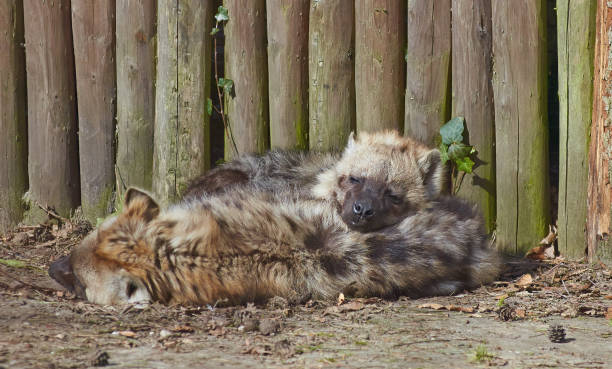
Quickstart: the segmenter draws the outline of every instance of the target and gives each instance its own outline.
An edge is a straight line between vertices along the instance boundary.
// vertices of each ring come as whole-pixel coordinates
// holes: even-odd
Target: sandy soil
[[[559,260],[536,262],[525,260],[509,260],[506,273],[493,285],[452,297],[437,297],[414,300],[349,299],[329,302],[309,301],[302,305],[291,306],[283,298],[274,298],[263,306],[214,307],[188,308],[157,305],[121,307],[96,306],[76,299],[47,276],[46,270],[51,261],[67,253],[89,230],[87,224],[69,224],[61,228],[47,225],[21,228],[0,238],[0,368],[81,368],[97,366],[116,368],[287,368],[351,367],[356,368],[458,368],[496,366],[511,368],[612,368],[612,271],[601,263],[590,265]],[[566,338],[556,343],[549,339],[549,328],[560,324]]]

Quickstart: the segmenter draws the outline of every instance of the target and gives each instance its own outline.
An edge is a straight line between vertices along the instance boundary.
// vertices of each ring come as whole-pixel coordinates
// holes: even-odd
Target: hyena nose
[[[373,216],[374,214],[374,210],[371,201],[363,200],[359,200],[354,203],[353,208],[353,213],[358,216],[362,216],[365,218],[369,218]]]

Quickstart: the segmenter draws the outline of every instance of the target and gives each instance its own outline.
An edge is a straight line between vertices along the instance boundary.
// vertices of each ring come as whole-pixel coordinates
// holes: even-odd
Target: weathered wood
[[[154,191],[159,201],[164,205],[177,199],[186,187],[190,179],[202,173],[210,167],[209,116],[206,111],[206,103],[211,94],[210,81],[212,38],[210,34],[214,19],[214,5],[211,1],[187,0],[163,0],[158,3],[158,21],[157,72],[154,145],[153,182]]]
[[[387,129],[403,130],[405,81],[406,71],[404,56],[406,41],[406,2],[394,0],[365,0],[355,2],[355,73],[356,107],[356,121],[357,131],[373,131]]]
[[[76,109],[75,73],[71,26],[70,0],[58,0],[53,2],[29,1],[24,2],[24,16],[26,51],[27,92],[28,106],[28,152],[29,192],[31,199],[43,205],[53,207],[61,216],[68,216],[71,210],[79,205],[80,195]]]
[[[407,71],[405,101],[405,134],[431,145],[435,143],[435,139],[438,135],[440,126],[450,119],[450,114],[451,28],[451,0],[409,0],[408,4],[407,39],[407,49],[406,53]]]
[[[588,172],[588,152],[593,102],[592,98],[596,3],[590,0],[557,0],[557,11],[559,106],[559,162],[558,239],[559,251],[567,257],[574,258],[584,257],[586,249],[586,231]]]
[[[119,200],[127,187],[134,186],[148,190],[152,188],[153,141],[155,97],[155,61],[156,39],[155,29],[156,21],[156,0],[116,0],[116,37],[117,109],[117,147],[116,170],[117,191]]]
[[[234,141],[240,154],[244,153],[263,152],[269,148],[268,80],[267,62],[266,15],[265,0],[252,0],[248,1],[234,0],[225,0],[224,4],[228,10],[229,18],[225,26],[225,77],[234,81],[234,87],[231,96],[226,96],[227,114]],[[226,137],[225,154],[226,160],[235,157],[234,147],[231,138]]]
[[[589,151],[588,191],[587,196],[587,247],[589,260],[593,261],[599,258],[606,261],[612,261],[612,246],[609,237],[612,186],[610,182],[612,172],[610,168],[612,127],[609,123],[610,101],[612,94],[612,56],[610,52],[610,38],[609,31],[612,27],[612,8],[608,7],[606,0],[599,0],[597,4],[596,25],[596,35],[594,65],[593,105],[591,135]]]
[[[116,96],[115,49],[115,0],[72,0],[72,23],[76,77],[79,130],[79,148],[81,203],[84,216],[95,225],[97,218],[101,218],[113,211],[113,194],[115,186],[114,165],[115,149],[114,145],[115,129]]]
[[[21,199],[27,189],[28,180],[27,175],[27,139],[25,54],[22,45],[24,41],[23,8],[23,0],[6,0],[0,2],[0,72],[0,145],[0,233],[9,229],[22,219],[24,208]]]
[[[548,164],[547,83],[547,72],[545,34],[545,0],[517,0],[513,1],[492,1],[492,10],[494,72],[493,83],[495,111],[497,194],[497,240],[498,248],[511,253],[522,253],[534,246],[547,234],[550,221],[550,208]]]
[[[308,149],[308,32],[309,0],[266,0],[267,20],[268,54],[270,121],[270,145],[274,148],[283,148]]]
[[[453,17],[452,22],[452,116],[464,116],[466,124],[467,141],[477,149],[475,164],[472,174],[466,174],[459,189],[458,195],[478,205],[483,213],[488,233],[494,229],[496,209],[495,146],[495,131],[492,80],[492,47],[491,0],[454,0],[452,6]]]
[[[311,0],[309,27],[309,147],[313,150],[339,150],[345,146],[349,133],[355,129],[355,95],[354,72],[354,2],[349,0]]]

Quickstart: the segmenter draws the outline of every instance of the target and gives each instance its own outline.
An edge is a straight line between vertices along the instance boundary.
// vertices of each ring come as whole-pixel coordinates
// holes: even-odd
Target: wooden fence
[[[604,239],[608,231],[610,203],[607,157],[601,158],[610,148],[606,109],[598,108],[607,95],[607,33],[611,12],[604,1],[586,0],[435,0],[283,0],[223,1],[229,17],[222,32],[211,35],[220,0],[61,0],[42,2],[35,0],[3,0],[0,7],[0,229],[7,229],[24,218],[23,194],[33,204],[51,206],[64,217],[80,205],[89,220],[106,216],[128,185],[152,190],[165,205],[180,196],[188,180],[211,167],[219,159],[211,154],[224,149],[226,160],[235,156],[234,143],[239,152],[262,152],[269,148],[340,150],[350,132],[394,128],[434,146],[440,126],[454,115],[466,117],[467,142],[477,148],[475,172],[465,178],[458,194],[478,204],[482,209],[489,231],[495,231],[498,248],[519,254],[539,243],[558,212],[559,244],[562,253],[572,257],[583,257],[589,239],[590,256],[611,253]],[[215,98],[219,76],[234,81],[224,98],[232,139],[213,140],[224,127],[207,113],[209,98]],[[549,94],[559,94],[559,183],[551,183],[549,135]],[[558,91],[549,91],[550,65],[558,65]],[[556,3],[556,31],[545,19]],[[557,60],[549,60],[550,43],[556,40]],[[214,38],[221,65],[213,66]],[[587,206],[597,206],[597,218]],[[595,105],[591,94],[595,77]],[[592,168],[589,172],[589,144]]]

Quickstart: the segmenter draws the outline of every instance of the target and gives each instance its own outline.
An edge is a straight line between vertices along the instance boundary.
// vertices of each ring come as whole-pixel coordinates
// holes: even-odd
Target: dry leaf
[[[525,256],[526,258],[534,260],[546,260],[555,258],[554,251],[554,245],[541,245],[536,247],[535,247],[528,251]]]
[[[343,293],[340,293],[338,296],[337,301],[337,305],[340,305],[344,303],[345,301],[345,297]]]
[[[549,234],[544,238],[540,241],[540,245],[552,245],[557,238],[557,230],[556,226],[552,225],[549,225]]]
[[[364,305],[363,303],[356,301],[351,301],[339,307],[339,312],[356,311],[363,309]]]
[[[124,331],[119,331],[117,334],[122,336],[130,338],[134,338],[136,337],[136,333],[132,331],[128,330]]]
[[[170,330],[174,332],[185,333],[190,333],[194,332],[194,328],[184,325],[178,325],[176,326],[171,328]]]
[[[419,305],[418,308],[428,308],[436,310],[441,310],[445,308],[443,305],[435,303],[427,303],[425,304]]]
[[[612,319],[612,306],[610,306],[607,309],[606,313],[605,311],[605,318],[608,319]]]
[[[518,318],[525,318],[526,314],[525,310],[520,308],[518,308],[514,310],[515,314]]]
[[[517,280],[516,284],[517,286],[524,287],[530,285],[533,281],[533,280],[532,276],[528,273],[523,275]]]
[[[466,307],[454,305],[449,305],[445,306],[445,308],[450,311],[457,311],[467,313],[472,313],[474,312],[474,308],[470,307]]]

